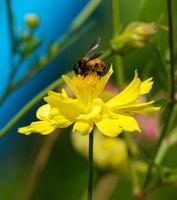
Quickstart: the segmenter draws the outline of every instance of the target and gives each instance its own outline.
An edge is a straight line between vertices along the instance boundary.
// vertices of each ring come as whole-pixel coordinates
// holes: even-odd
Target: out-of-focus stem
[[[11,4],[11,0],[6,0],[6,4],[7,12],[9,27],[9,32],[11,47],[11,54],[13,54],[15,49],[15,42],[14,27],[14,22],[12,12]]]
[[[13,58],[15,51],[15,41],[14,26],[14,22],[13,18],[11,2],[10,0],[6,0],[6,8],[8,23],[9,33],[10,47],[11,45],[10,52],[10,62],[9,60],[10,66],[10,71],[8,79],[7,85],[2,95],[1,97],[0,95],[0,104],[5,100],[8,95],[10,91],[11,86],[14,73],[13,75],[13,67],[12,69],[13,62]]]
[[[172,9],[172,5],[171,0],[167,0],[167,9],[168,17],[169,35],[169,42],[170,60],[170,87],[171,85],[170,92],[170,99],[167,104],[167,114],[165,111],[164,115],[166,115],[166,120],[164,125],[160,136],[156,147],[155,152],[153,156],[152,161],[149,166],[145,179],[143,186],[143,188],[146,188],[150,180],[154,162],[155,162],[157,156],[163,140],[167,133],[172,115],[174,106],[175,104],[175,82],[174,57],[173,34],[173,26]]]
[[[119,12],[120,12],[119,5],[119,0],[112,0],[112,17],[113,33],[113,37],[117,36],[120,30],[121,25],[120,21],[120,17]],[[120,55],[115,54],[115,58],[114,59],[115,63],[114,70],[115,75],[117,84],[120,90],[122,87],[124,82],[124,78],[123,69],[122,60],[120,56]]]
[[[112,193],[114,190],[118,182],[118,175],[116,174],[112,174],[108,173],[110,174],[103,175],[98,182],[95,189],[94,194],[94,199],[97,200],[109,200],[111,197]]]
[[[136,197],[137,192],[138,194],[140,189],[139,187],[139,183],[137,175],[133,165],[133,162],[132,147],[134,141],[132,140],[131,136],[125,133],[124,135],[127,147],[129,154],[128,167],[129,165],[130,175],[132,180],[133,188],[133,192]],[[119,34],[121,24],[120,22],[120,18],[119,11],[120,13],[119,4],[119,0],[112,0],[112,15],[113,33],[113,37],[117,36],[118,32]],[[124,79],[123,68],[122,59],[120,55],[115,55],[115,63],[114,70],[116,77],[117,84],[120,89],[122,88],[124,83]]]

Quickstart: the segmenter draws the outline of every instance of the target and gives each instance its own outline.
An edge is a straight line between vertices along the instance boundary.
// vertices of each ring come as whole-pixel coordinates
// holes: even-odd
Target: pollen
[[[88,74],[86,77],[80,75],[74,76],[72,79],[73,84],[78,86],[79,87],[84,88],[93,87],[97,85],[99,81],[100,78],[99,78],[97,74],[93,73]]]

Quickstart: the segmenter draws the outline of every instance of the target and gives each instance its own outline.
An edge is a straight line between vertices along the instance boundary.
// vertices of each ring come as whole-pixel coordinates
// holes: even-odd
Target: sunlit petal
[[[110,107],[117,107],[131,102],[136,100],[139,96],[140,92],[141,82],[139,78],[138,79],[138,75],[136,71],[135,74],[133,81],[120,93],[114,97],[109,101],[106,104]]]
[[[49,122],[45,121],[35,121],[37,122],[32,122],[29,126],[25,127],[22,127],[18,129],[18,132],[21,133],[28,135],[32,133],[39,133],[43,135],[45,135],[49,134],[55,130],[56,128],[56,126],[55,126]]]
[[[78,132],[79,133],[83,135],[85,135],[89,134],[92,130],[94,125],[93,123],[90,123],[86,121],[76,121],[76,122],[73,127],[73,132],[76,133]]]
[[[151,89],[153,84],[152,77],[146,80],[141,83],[140,92],[141,95],[149,93],[149,92]]]
[[[62,115],[71,121],[74,121],[81,113],[85,113],[86,112],[86,108],[76,99],[74,99],[67,97],[64,98],[64,97],[57,93],[50,91],[48,94],[48,96],[44,98],[46,102],[50,104],[53,107],[57,108],[59,111],[61,115]]]
[[[120,124],[118,124],[116,119],[104,118],[103,119],[97,122],[96,121],[96,125],[99,131],[103,134],[110,137],[114,137],[121,133],[124,130],[118,125]]]
[[[47,120],[49,117],[49,113],[51,108],[49,104],[44,104],[46,105],[41,106],[37,111],[36,115],[38,119],[43,120]]]
[[[130,104],[125,105],[121,106],[116,109],[114,109],[114,112],[119,113],[123,112],[128,113],[146,114],[150,114],[152,113],[160,110],[160,107],[156,107],[152,105],[154,102],[155,101],[152,101],[148,102],[133,102]]]

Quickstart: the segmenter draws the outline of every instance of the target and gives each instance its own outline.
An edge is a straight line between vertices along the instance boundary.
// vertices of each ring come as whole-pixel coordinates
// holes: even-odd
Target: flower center
[[[98,83],[99,79],[99,78],[95,73],[91,73],[86,76],[86,77],[79,75],[73,77],[72,80],[76,86],[77,85],[79,87],[84,88],[93,87],[94,89],[94,86]]]

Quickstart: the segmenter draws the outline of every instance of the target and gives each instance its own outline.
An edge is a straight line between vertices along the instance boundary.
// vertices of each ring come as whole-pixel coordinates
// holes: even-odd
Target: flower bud
[[[134,48],[142,48],[146,46],[151,42],[152,38],[152,37],[157,31],[159,27],[156,23],[152,23],[136,22],[132,22],[125,28],[123,32],[112,40],[111,43],[112,50],[121,54],[123,54]]]
[[[30,13],[26,15],[25,14],[24,20],[27,26],[31,29],[32,29],[36,28],[39,24],[39,19],[38,15],[37,15],[34,13]]]

